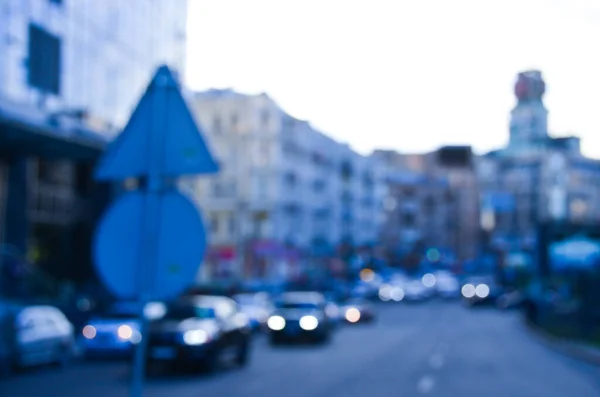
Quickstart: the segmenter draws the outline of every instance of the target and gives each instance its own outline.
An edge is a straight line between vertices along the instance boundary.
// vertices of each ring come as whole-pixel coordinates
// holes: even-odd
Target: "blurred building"
[[[211,90],[195,93],[191,99],[192,106],[212,148],[222,165],[222,170],[217,176],[196,183],[196,196],[202,204],[211,232],[211,252],[215,262],[206,269],[214,276],[230,264],[232,274],[253,277],[284,276],[305,257],[319,258],[333,255],[342,243],[353,246],[373,243],[377,237],[376,179],[373,160],[361,155],[317,130],[307,122],[288,115],[267,95],[245,95],[229,90]]]
[[[388,195],[384,202],[386,213],[386,221],[382,233],[382,239],[389,248],[404,255],[415,250],[422,255],[428,247],[448,253],[451,258],[470,259],[477,255],[479,232],[478,188],[473,154],[470,147],[443,147],[434,152],[422,154],[403,154],[392,151],[375,151],[374,156],[386,164]]]
[[[481,187],[481,224],[488,237],[488,243],[493,247],[506,251],[533,250],[536,245],[538,224],[549,221],[565,221],[577,223],[592,223],[600,221],[600,162],[583,156],[580,150],[580,140],[576,137],[550,137],[547,128],[547,111],[543,103],[545,84],[539,71],[519,72],[515,86],[516,106],[511,112],[509,145],[480,157],[478,163],[479,182]]]
[[[107,201],[107,188],[92,183],[91,173],[96,160],[113,134],[123,126],[158,64],[166,63],[183,72],[185,57],[186,0],[108,0],[99,2],[74,0],[5,0],[0,3],[0,135],[0,241],[4,251],[26,257],[57,277],[85,276],[89,270],[91,233],[96,218]]]

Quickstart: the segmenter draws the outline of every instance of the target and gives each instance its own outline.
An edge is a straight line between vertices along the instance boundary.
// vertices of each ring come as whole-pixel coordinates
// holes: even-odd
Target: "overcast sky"
[[[533,68],[541,69],[548,87],[545,101],[550,113],[550,132],[555,135],[578,134],[583,138],[584,153],[600,158],[600,0],[216,0],[189,0],[187,84],[194,89],[229,87],[247,93],[268,92],[290,115],[308,120],[316,127],[364,153],[376,148],[392,148],[405,152],[429,150],[445,144],[471,144],[480,152],[504,145],[508,138],[508,113],[514,105],[513,87],[517,71]]]

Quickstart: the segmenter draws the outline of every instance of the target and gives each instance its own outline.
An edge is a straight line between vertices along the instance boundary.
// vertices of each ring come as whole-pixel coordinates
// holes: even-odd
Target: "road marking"
[[[440,354],[435,354],[430,357],[429,363],[432,369],[437,369],[435,370],[442,368],[444,364],[444,357]]]
[[[426,394],[430,393],[433,389],[435,384],[435,382],[434,378],[430,375],[424,375],[424,376],[420,378],[417,384],[417,388],[418,392],[422,394]]]

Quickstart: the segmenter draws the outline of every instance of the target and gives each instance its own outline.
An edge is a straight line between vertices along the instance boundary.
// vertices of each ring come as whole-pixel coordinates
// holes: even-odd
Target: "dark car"
[[[465,280],[461,289],[463,300],[468,306],[489,305],[495,304],[497,300],[503,293],[501,289],[497,284],[492,277],[472,277]]]
[[[229,298],[216,296],[198,296],[189,298],[167,305],[165,315],[158,320],[151,322],[149,331],[148,362],[149,367],[158,362],[174,364],[180,367],[196,367],[211,371],[217,368],[226,361],[241,366],[248,364],[251,334],[247,317],[238,311],[236,303]]]
[[[372,322],[376,319],[375,311],[373,305],[369,302],[363,299],[350,299],[342,304],[341,306],[344,319],[346,322],[351,324],[358,323],[365,323]]]
[[[331,319],[326,312],[327,302],[322,294],[315,292],[290,292],[282,294],[276,302],[276,308],[274,313],[268,320],[269,335],[271,343],[275,344],[287,341],[309,340],[319,342],[324,342],[328,341],[332,333],[334,326]]]

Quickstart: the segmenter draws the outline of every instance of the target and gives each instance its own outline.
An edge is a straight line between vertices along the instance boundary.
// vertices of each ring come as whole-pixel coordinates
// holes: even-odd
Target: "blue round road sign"
[[[147,195],[140,192],[127,193],[110,207],[96,231],[93,253],[98,274],[107,287],[120,299],[135,299],[140,297],[141,289],[145,288],[149,299],[158,300],[166,300],[175,297],[194,282],[205,251],[206,243],[205,230],[198,209],[188,198],[176,191],[161,193],[158,218],[157,247],[143,247],[144,228],[147,217],[146,208]],[[149,264],[143,262],[147,256],[143,249],[153,249],[156,256],[154,269],[148,269]],[[144,287],[141,280],[147,283]]]

